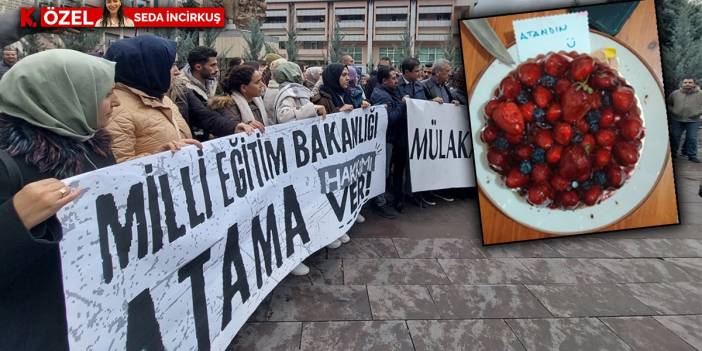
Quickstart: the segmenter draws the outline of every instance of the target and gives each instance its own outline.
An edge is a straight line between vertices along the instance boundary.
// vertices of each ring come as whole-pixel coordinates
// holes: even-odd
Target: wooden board
[[[673,224],[679,223],[677,203],[674,184],[672,162],[669,156],[661,176],[655,188],[649,196],[638,208],[625,218],[599,232]],[[641,1],[616,38],[628,45],[630,49],[638,54],[654,73],[659,82],[662,82],[662,72],[654,0]],[[513,221],[492,204],[480,189],[479,194],[480,213],[484,245],[553,237],[558,236],[533,230]],[[461,24],[461,40],[467,87],[470,96],[480,74],[492,60],[492,56],[479,44],[465,27]],[[513,20],[549,15],[566,13],[566,10],[555,10],[489,18],[489,22],[506,45],[515,41],[512,25]],[[657,118],[667,118],[665,115]]]

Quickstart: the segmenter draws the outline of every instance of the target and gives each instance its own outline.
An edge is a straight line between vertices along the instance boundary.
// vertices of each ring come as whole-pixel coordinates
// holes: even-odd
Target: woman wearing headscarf
[[[223,115],[233,119],[238,123],[245,123],[262,131],[269,122],[268,116],[261,96],[263,92],[262,74],[252,66],[248,65],[240,65],[232,68],[222,83],[222,90],[229,95],[213,97],[208,100],[208,107]]]
[[[54,49],[31,55],[20,61],[0,80],[0,149],[0,257],[0,350],[68,350],[68,343],[58,241],[62,238],[62,228],[55,215],[58,210],[79,195],[79,190],[68,188],[60,179],[115,164],[110,148],[110,139],[104,127],[118,101],[112,92],[114,81],[114,63],[72,50]]]
[[[302,85],[302,73],[298,65],[295,63],[285,61],[273,70],[273,79],[279,83],[279,92],[273,103],[274,107],[274,114],[272,118],[273,124],[279,124],[302,119],[325,115],[326,111],[323,106],[314,104],[310,101],[311,97],[311,93],[309,89]]]
[[[304,80],[303,85],[309,89],[312,90],[316,84],[320,79],[323,71],[322,67],[314,66],[316,67],[310,67],[305,70],[304,75]]]
[[[354,107],[352,98],[348,91],[349,83],[349,69],[341,63],[332,63],[322,72],[323,85],[320,87],[319,96],[313,97],[313,102],[326,108],[327,113],[345,112],[349,112],[355,108],[361,107],[366,108],[371,105],[366,101],[362,101],[360,105]]]
[[[354,107],[359,107],[365,99],[365,95],[362,88],[358,85],[359,77],[358,71],[353,67],[347,67],[349,70],[349,77],[348,90],[351,97],[352,103]]]
[[[106,59],[116,62],[115,81],[115,92],[122,105],[115,109],[114,115],[107,127],[112,137],[112,149],[117,161],[121,162],[169,150],[174,151],[186,145],[194,145],[202,147],[198,141],[193,139],[189,127],[175,104],[166,94],[170,87],[173,75],[178,71],[174,66],[176,55],[176,43],[153,35],[145,35],[132,38],[120,40],[111,45],[105,56]]]
[[[279,90],[279,84],[272,75],[272,74],[280,64],[284,62],[289,62],[284,58],[280,58],[276,60],[271,62],[267,67],[270,71],[271,76],[266,83],[265,78],[262,74],[262,79],[267,87],[264,92],[262,96],[267,115],[270,119],[274,114],[275,109],[274,105],[275,99],[278,94]],[[268,121],[267,124],[276,124],[274,123],[269,123],[272,121]]]

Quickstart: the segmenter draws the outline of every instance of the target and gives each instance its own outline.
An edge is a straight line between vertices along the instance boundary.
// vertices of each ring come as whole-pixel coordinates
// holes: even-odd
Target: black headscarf
[[[111,45],[105,55],[106,59],[116,62],[115,81],[142,91],[152,97],[161,98],[168,91],[171,81],[171,69],[176,57],[176,42],[151,35],[144,35],[132,38],[120,40]]]
[[[339,83],[340,78],[346,66],[339,63],[333,63],[326,67],[322,73],[323,84],[319,89],[331,95],[333,104],[337,107],[341,107],[345,104],[353,104],[352,99],[347,90],[342,88]]]

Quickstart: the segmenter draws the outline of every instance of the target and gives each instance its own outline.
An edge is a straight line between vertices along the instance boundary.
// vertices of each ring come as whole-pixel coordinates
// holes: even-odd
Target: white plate
[[[653,74],[641,60],[627,48],[609,37],[595,32],[590,32],[593,52],[607,47],[616,48],[619,64],[618,72],[634,87],[641,111],[646,133],[640,158],[631,176],[621,188],[615,191],[613,195],[596,205],[573,210],[547,209],[533,206],[527,203],[525,198],[506,187],[499,174],[490,169],[487,159],[487,146],[480,140],[480,132],[485,124],[484,107],[503,78],[516,67],[510,67],[496,60],[486,69],[475,87],[469,106],[473,144],[476,157],[476,175],[479,186],[492,203],[509,217],[523,225],[542,232],[554,234],[574,234],[594,231],[612,224],[625,217],[634,210],[646,199],[657,183],[668,155],[668,130],[664,96]],[[518,58],[516,45],[509,47],[510,55]]]

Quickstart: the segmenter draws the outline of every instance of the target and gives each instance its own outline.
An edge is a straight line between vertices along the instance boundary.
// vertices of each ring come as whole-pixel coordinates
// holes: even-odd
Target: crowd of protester
[[[218,65],[217,52],[209,47],[196,47],[189,53],[185,67],[176,67],[176,42],[156,36],[146,35],[115,41],[102,57],[61,49],[48,50],[17,60],[17,50],[5,47],[0,72],[0,169],[0,217],[8,238],[0,249],[4,264],[0,267],[0,284],[14,288],[0,290],[0,297],[4,302],[3,318],[17,327],[0,330],[0,345],[11,346],[29,343],[28,349],[66,350],[65,316],[58,259],[61,227],[55,215],[59,209],[77,197],[81,191],[67,187],[60,179],[164,151],[176,152],[189,144],[201,149],[204,141],[241,132],[250,134],[257,130],[264,133],[267,126],[310,118],[325,118],[328,114],[368,108],[372,105],[386,105],[389,117],[387,136],[387,193],[374,198],[369,209],[386,218],[395,219],[402,210],[406,198],[414,199],[419,207],[436,204],[424,194],[412,194],[409,186],[408,157],[406,131],[407,98],[430,100],[439,103],[465,103],[465,86],[459,82],[450,83],[452,68],[446,59],[422,66],[416,58],[407,58],[396,68],[388,58],[381,59],[376,70],[366,75],[358,69],[350,56],[343,56],[339,63],[308,67],[269,53],[262,62],[246,62],[238,57],[230,61],[226,70]],[[327,247],[334,249],[350,241],[350,236],[345,233]],[[291,272],[298,275],[308,274],[309,268],[302,263]],[[24,296],[39,292],[43,298],[27,300]],[[365,221],[364,215],[358,215],[357,222]]]

